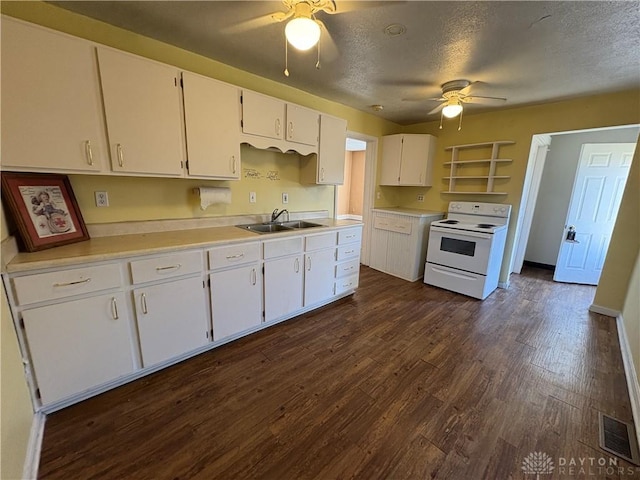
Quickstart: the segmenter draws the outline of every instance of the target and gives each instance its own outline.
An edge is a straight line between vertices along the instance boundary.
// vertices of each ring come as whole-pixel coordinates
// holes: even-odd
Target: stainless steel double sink
[[[236,227],[240,228],[261,234],[272,233],[287,231],[291,231],[310,228],[321,227],[322,225],[310,222],[299,220],[299,221],[277,222],[279,223],[269,222],[250,224],[236,225]]]

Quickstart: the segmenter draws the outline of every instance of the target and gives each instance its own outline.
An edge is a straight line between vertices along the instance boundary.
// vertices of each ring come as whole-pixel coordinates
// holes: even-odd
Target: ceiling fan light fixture
[[[458,102],[454,102],[456,103],[451,103],[447,105],[443,108],[442,113],[445,117],[449,118],[453,118],[460,114],[461,113],[463,109],[462,105]]]
[[[285,28],[285,35],[288,42],[295,48],[302,51],[308,50],[317,44],[320,38],[321,31],[318,23],[311,18],[305,17],[296,17],[288,22]]]

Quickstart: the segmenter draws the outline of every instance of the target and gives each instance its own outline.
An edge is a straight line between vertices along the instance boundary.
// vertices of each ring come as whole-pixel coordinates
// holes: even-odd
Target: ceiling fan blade
[[[244,33],[251,30],[269,25],[274,23],[274,18],[272,17],[276,14],[267,14],[261,16],[250,19],[234,24],[228,26],[222,29],[222,33],[227,34],[237,34]]]
[[[332,14],[337,14],[350,12],[360,10],[367,8],[383,7],[391,4],[406,3],[405,1],[396,0],[390,1],[378,1],[353,0],[349,1],[341,0],[336,3],[333,1],[335,7],[333,11],[323,10],[327,13]]]
[[[460,99],[466,103],[471,103],[482,104],[493,105],[500,104],[506,101],[506,98],[498,97],[473,96],[472,96],[466,96]]]
[[[473,82],[468,85],[460,90],[459,89],[459,94],[463,95],[467,95],[469,94],[472,87],[481,82],[475,81],[477,82]]]
[[[287,12],[276,12],[270,15],[270,18],[275,21],[280,22],[281,22],[289,18],[294,15],[294,10],[291,10]]]
[[[434,114],[439,112],[444,108],[445,104],[443,103],[437,106],[437,107],[433,109],[429,112],[426,114],[429,115]]]

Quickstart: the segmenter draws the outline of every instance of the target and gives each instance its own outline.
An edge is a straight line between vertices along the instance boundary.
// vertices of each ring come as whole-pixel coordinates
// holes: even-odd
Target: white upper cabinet
[[[171,176],[183,176],[184,146],[180,87],[178,82],[179,72],[176,68],[139,57],[105,48],[98,48],[98,55],[111,159],[111,166],[113,171],[126,173]]]
[[[182,72],[186,130],[187,158],[187,168],[189,176],[229,179],[239,179],[241,170],[240,161],[240,134],[238,126],[240,125],[240,91],[237,87],[187,72]]]
[[[435,144],[436,138],[430,135],[422,134],[400,134],[383,136],[382,149],[382,168],[380,185],[419,186],[431,186],[431,174],[435,152]]]
[[[319,112],[293,104],[287,104],[286,111],[286,140],[292,142],[314,146],[318,146],[319,134]]]
[[[284,139],[285,125],[285,117],[286,107],[284,102],[280,100],[250,91],[244,90],[242,96],[242,133],[275,139]]]
[[[9,170],[97,172],[107,163],[107,151],[95,49],[90,43],[70,36],[23,23],[6,17],[2,17],[1,49],[2,67],[2,131],[1,135],[2,151],[2,169]]]
[[[320,114],[320,121],[319,144],[317,156],[308,156],[302,160],[301,165],[300,182],[305,183],[318,184],[341,185],[344,183],[345,154],[347,122],[343,119],[323,114]]]

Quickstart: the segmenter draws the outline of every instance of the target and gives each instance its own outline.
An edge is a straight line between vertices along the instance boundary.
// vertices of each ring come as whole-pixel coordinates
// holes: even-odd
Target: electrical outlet
[[[282,203],[284,204],[288,204],[289,199],[288,194],[289,193],[282,193]]]
[[[249,199],[250,203],[256,203],[256,192],[250,192],[250,194]]]
[[[109,206],[109,202],[108,193],[105,191],[96,191],[95,194],[95,202],[97,207],[107,207]]]
[[[418,194],[417,197],[417,201],[420,202],[424,202],[424,195],[422,194]]]
[[[381,193],[382,192],[378,191],[376,193],[376,199],[380,199],[381,197]]]

